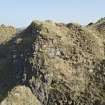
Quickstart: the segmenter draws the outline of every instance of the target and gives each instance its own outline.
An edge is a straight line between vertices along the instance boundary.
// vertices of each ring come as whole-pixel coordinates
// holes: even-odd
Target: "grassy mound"
[[[42,22],[38,21],[33,21],[26,29],[4,44],[1,44],[0,49],[0,84],[1,82],[0,89],[1,90],[4,90],[4,93],[1,91],[0,94],[3,98],[3,94],[7,92],[11,90],[17,85],[23,84],[30,88],[32,92],[38,99],[42,105],[105,105],[105,76],[104,58],[105,54],[103,39],[97,35],[101,35],[101,32],[97,33],[96,29],[92,30],[93,26],[84,27],[72,23],[66,24],[61,23],[57,23],[50,21],[46,21]],[[5,86],[8,87],[9,88],[5,88]],[[23,93],[24,95],[24,90]]]

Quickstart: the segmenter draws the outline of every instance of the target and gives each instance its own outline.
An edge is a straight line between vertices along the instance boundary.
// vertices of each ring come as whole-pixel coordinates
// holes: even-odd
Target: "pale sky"
[[[53,20],[59,22],[77,22],[83,24],[83,25],[87,24],[92,21],[94,22],[101,18],[101,17],[105,17],[105,0],[0,0],[0,24],[11,25],[18,27],[22,27],[27,26],[31,23],[32,20]]]

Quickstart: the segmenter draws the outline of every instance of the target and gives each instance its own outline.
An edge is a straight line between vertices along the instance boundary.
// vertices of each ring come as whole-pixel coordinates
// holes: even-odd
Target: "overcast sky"
[[[0,0],[0,24],[13,25],[19,27],[21,27],[26,26],[30,24],[32,20],[37,20],[35,19],[44,20],[52,20],[60,22],[77,22],[83,24],[87,24],[92,21],[94,22],[98,19],[102,17],[105,17],[105,0]]]

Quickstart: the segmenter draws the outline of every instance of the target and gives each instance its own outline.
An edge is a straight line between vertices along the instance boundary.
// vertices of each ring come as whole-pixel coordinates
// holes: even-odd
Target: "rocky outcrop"
[[[45,105],[79,105],[79,104],[83,105],[83,104],[87,105],[91,104],[95,105],[98,99],[95,97],[98,97],[100,101],[101,100],[100,96],[96,95],[101,94],[101,90],[100,92],[96,94],[94,92],[94,86],[98,91],[99,89],[95,85],[92,79],[91,80],[91,75],[94,74],[94,68],[98,61],[102,59],[103,59],[104,55],[103,45],[94,35],[84,28],[80,27],[81,26],[76,26],[73,24],[69,25],[59,24],[48,22],[42,22],[44,23],[38,22],[39,23],[33,22],[30,27],[31,27],[34,32],[35,33],[31,33],[36,36],[36,38],[33,45],[33,55],[31,59],[32,69],[32,75],[29,81],[29,85],[35,95],[38,96],[39,100]],[[90,97],[86,96],[87,93]],[[94,99],[91,98],[94,97]]]
[[[42,22],[38,21],[33,21],[27,29],[26,29],[7,42],[6,44],[0,47],[0,58],[1,66],[0,71],[4,72],[8,72],[8,76],[4,73],[5,76],[0,77],[0,83],[2,83],[1,90],[6,86],[9,86],[3,91],[7,90],[8,91],[18,84],[24,85],[30,88],[32,92],[38,99],[42,105],[105,105],[105,80],[104,82],[105,77],[104,56],[105,56],[104,45],[103,41],[98,35],[102,33],[97,34],[91,29],[92,25],[85,27],[71,23],[67,24],[59,23],[55,23],[51,21],[46,21]],[[1,91],[1,96],[4,94]],[[8,66],[8,68],[5,67]]]

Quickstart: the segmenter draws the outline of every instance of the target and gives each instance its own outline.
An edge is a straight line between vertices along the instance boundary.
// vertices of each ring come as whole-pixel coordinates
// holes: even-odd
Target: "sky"
[[[66,22],[64,23],[70,22],[74,22],[79,23],[83,25],[85,25],[89,23],[90,22],[94,22],[103,17],[105,17],[105,0],[0,0],[0,24],[11,25],[18,27],[23,27],[27,26],[34,20],[51,20],[59,22]]]

